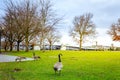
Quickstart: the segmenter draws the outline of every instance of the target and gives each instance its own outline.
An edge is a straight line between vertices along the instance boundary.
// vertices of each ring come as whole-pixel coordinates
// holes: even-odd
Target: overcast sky
[[[60,30],[62,34],[61,45],[62,43],[65,44],[73,45],[73,42],[71,38],[70,38],[68,33],[71,26],[73,26],[72,23],[73,19],[75,16],[79,16],[86,13],[90,13],[89,12],[93,14],[93,18],[92,20],[95,24],[96,25],[96,29],[98,33],[97,37],[95,39],[87,40],[85,45],[95,45],[95,41],[97,41],[99,45],[105,45],[110,46],[113,42],[115,46],[120,46],[120,42],[118,43],[119,42],[114,42],[112,41],[110,36],[107,34],[106,34],[108,29],[109,29],[111,24],[117,22],[118,18],[120,18],[120,0],[52,0],[52,1],[54,4],[54,8],[56,11],[58,15],[63,16],[64,16],[62,23],[60,25],[61,30],[60,28]],[[4,7],[3,6],[2,4],[4,0],[0,0],[0,9]],[[1,9],[0,12],[1,13],[2,13]]]
[[[93,19],[92,19],[96,26],[96,29],[98,33],[97,37],[94,39],[86,41],[87,43],[83,45],[95,45],[95,41],[97,41],[99,45],[105,45],[109,46],[113,43],[116,46],[120,46],[120,42],[118,43],[119,42],[114,42],[112,41],[110,36],[107,34],[106,34],[108,29],[109,29],[111,24],[117,22],[118,18],[120,18],[120,0],[53,0],[55,4],[54,6],[55,8],[58,12],[58,14],[63,15],[65,15],[64,20],[64,24],[62,24],[63,28],[63,32],[62,33],[66,35],[63,36],[62,41],[64,44],[68,44],[72,42],[70,38],[69,38],[67,33],[65,34],[65,32],[69,30],[72,25],[73,18],[76,16],[83,15],[81,14],[89,13],[89,12],[93,14]]]

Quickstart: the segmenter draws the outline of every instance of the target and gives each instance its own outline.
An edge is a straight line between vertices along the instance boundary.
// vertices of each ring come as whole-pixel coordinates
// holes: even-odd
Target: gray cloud
[[[65,18],[69,18],[70,21],[68,22],[72,21],[73,17],[76,16],[81,15],[87,12],[89,12],[93,13],[94,16],[93,19],[97,26],[102,27],[102,28],[107,26],[107,27],[118,19],[120,16],[119,17],[120,11],[120,4],[119,6],[120,1],[118,0],[61,0],[57,2],[57,0],[56,1],[56,5],[57,3],[56,10],[57,8],[62,11],[61,12],[61,13],[66,15],[67,17]]]

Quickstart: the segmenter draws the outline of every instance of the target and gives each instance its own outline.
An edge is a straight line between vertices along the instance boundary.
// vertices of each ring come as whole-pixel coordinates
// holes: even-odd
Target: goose
[[[40,59],[40,56],[36,56],[34,51],[33,53],[33,59],[36,60]]]
[[[57,70],[58,71],[60,75],[61,71],[61,70],[63,66],[62,63],[61,58],[62,54],[58,54],[58,62],[54,64],[54,70],[56,75]]]
[[[23,57],[19,56],[17,57],[16,57],[15,61],[19,61],[22,62],[20,61],[27,58],[25,57]]]
[[[19,68],[14,68],[13,72],[17,72],[22,70]]]

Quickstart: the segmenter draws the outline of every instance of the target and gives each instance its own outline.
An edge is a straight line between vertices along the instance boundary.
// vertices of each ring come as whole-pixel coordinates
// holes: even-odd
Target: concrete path
[[[13,56],[0,54],[0,62],[15,62],[15,59],[19,56]],[[23,61],[34,60],[31,58],[27,58],[25,59],[20,60]]]

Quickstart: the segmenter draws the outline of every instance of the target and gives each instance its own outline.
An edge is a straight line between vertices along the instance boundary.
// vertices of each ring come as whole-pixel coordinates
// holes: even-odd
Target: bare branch
[[[91,20],[93,16],[91,13],[87,13],[87,14],[79,16],[76,16],[73,21],[73,25],[74,25],[72,30],[70,34],[71,34],[71,35],[74,39],[74,40],[80,44],[80,49],[81,51],[82,43],[83,41],[86,36],[89,36],[95,34],[95,26],[93,22]]]

